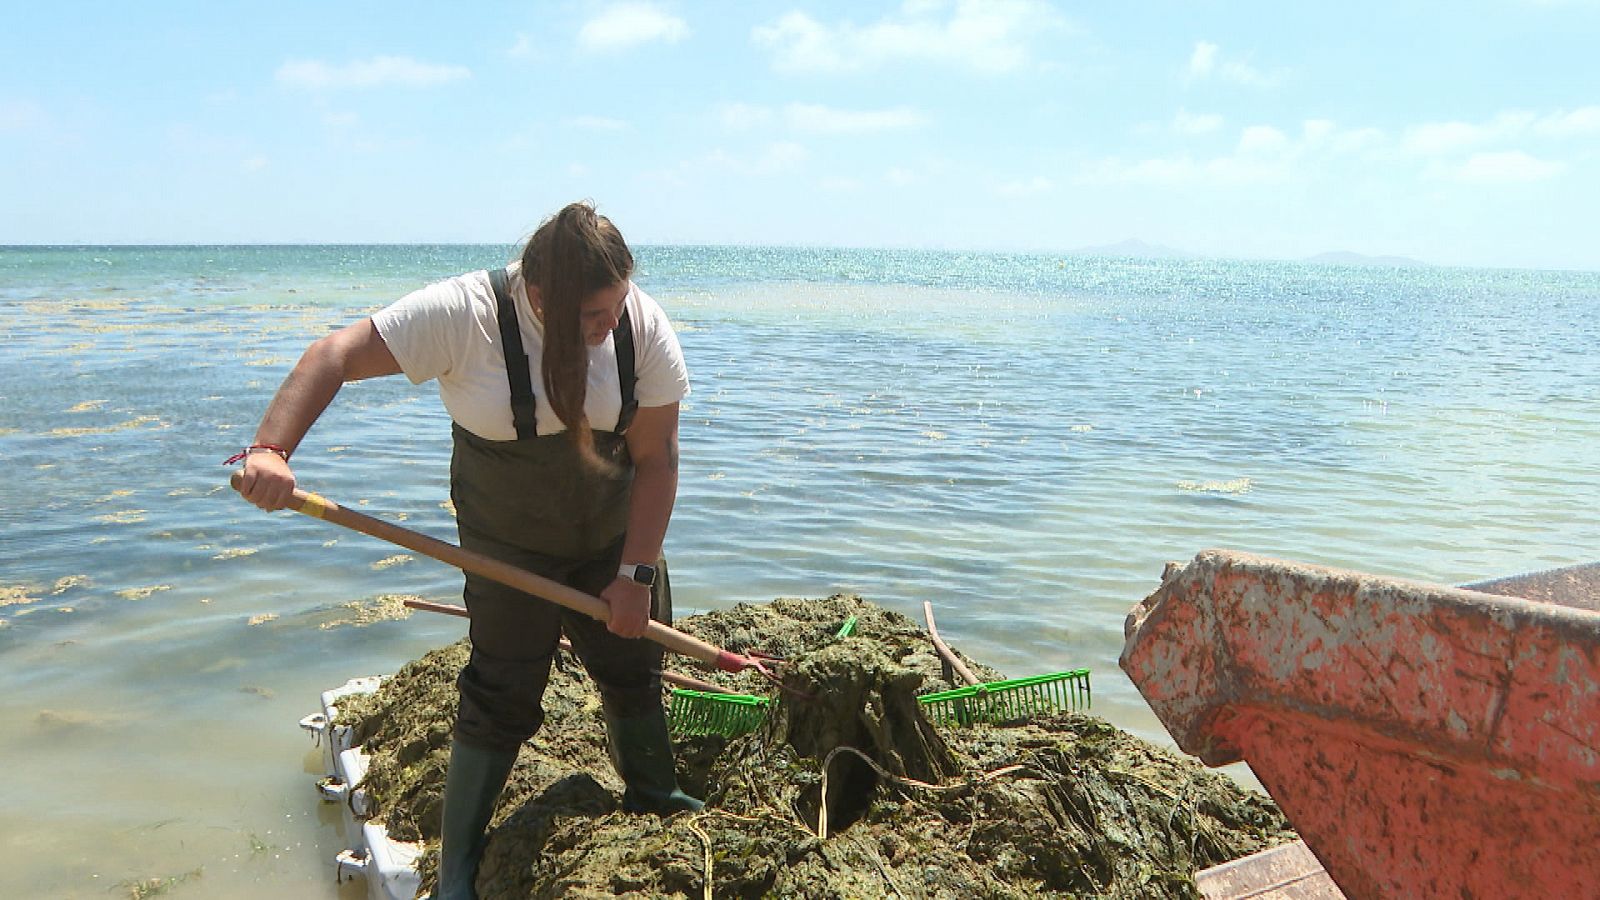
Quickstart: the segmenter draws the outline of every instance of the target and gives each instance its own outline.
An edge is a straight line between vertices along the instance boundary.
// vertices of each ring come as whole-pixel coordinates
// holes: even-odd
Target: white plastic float
[[[321,693],[322,712],[307,716],[298,723],[329,751],[324,758],[327,775],[316,784],[325,802],[339,803],[342,811],[347,847],[337,854],[335,861],[339,880],[360,875],[366,880],[371,900],[412,900],[416,895],[421,880],[413,865],[423,849],[421,844],[391,840],[384,827],[367,819],[367,799],[363,791],[351,786],[360,784],[368,765],[367,756],[360,748],[351,746],[351,728],[336,725],[339,701],[346,697],[372,694],[382,682],[378,676],[348,680],[343,686]]]

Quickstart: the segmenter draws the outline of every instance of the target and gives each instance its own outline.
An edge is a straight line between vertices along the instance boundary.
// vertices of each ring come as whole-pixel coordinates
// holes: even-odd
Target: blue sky
[[[593,198],[635,243],[747,243],[1061,251],[1134,237],[1210,256],[1296,258],[1330,250],[1406,255],[1441,264],[1600,269],[1600,1],[1466,0],[1456,3],[1049,3],[1042,0],[909,0],[901,3],[745,2],[300,3],[62,3],[12,4],[0,43],[0,243],[514,242],[567,200]]]

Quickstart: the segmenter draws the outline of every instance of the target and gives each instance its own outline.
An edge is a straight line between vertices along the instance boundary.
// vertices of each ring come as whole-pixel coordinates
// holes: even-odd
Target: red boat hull
[[[1571,601],[1562,605],[1290,563],[1223,551],[1209,551],[1177,570],[1129,615],[1121,664],[1182,749],[1212,766],[1246,760],[1348,898],[1477,897],[1600,897],[1600,614],[1593,611],[1600,566],[1540,575],[1550,598]],[[1512,580],[1476,587],[1507,591]]]

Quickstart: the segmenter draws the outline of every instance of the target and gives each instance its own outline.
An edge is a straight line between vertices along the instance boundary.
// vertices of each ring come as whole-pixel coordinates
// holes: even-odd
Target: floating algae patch
[[[30,314],[53,319],[66,314],[87,311],[122,311],[130,309],[133,299],[117,299],[113,300],[81,298],[65,298],[61,299],[27,301],[22,304],[23,309]]]
[[[598,697],[581,668],[561,653],[546,696],[546,721],[540,733],[524,745],[496,812],[477,885],[482,896],[506,898],[559,896],[722,897],[1196,897],[1194,871],[1294,838],[1270,800],[1091,716],[1061,713],[1013,725],[936,729],[920,714],[916,695],[951,687],[925,633],[906,617],[842,594],[825,600],[782,600],[690,617],[676,627],[731,650],[758,649],[784,657],[785,690],[762,729],[734,740],[714,736],[677,738],[679,780],[685,789],[708,800],[705,812],[660,818],[620,812],[621,785],[607,761]],[[454,680],[469,651],[462,641],[410,663],[373,695],[347,700],[340,716],[372,759],[364,788],[391,835],[431,846],[419,864],[426,889],[435,877],[440,805],[456,699]],[[750,693],[774,693],[759,676],[707,673],[671,657],[667,666]],[[843,620],[858,617],[854,635],[836,637]],[[969,662],[986,681],[1000,674]]]
[[[375,562],[371,564],[371,568],[375,570],[381,570],[412,561],[413,557],[406,554],[396,554]]]
[[[0,585],[0,607],[12,605],[30,604],[37,601],[38,597],[34,596],[35,591],[28,585]]]
[[[58,578],[52,590],[52,594],[60,594],[70,589],[86,586],[92,583],[90,577],[86,575],[71,575]]]
[[[54,428],[44,433],[48,436],[69,437],[109,434],[120,431],[142,428],[153,425],[158,428],[165,428],[170,426],[156,416],[145,415],[116,424],[98,427],[64,427]]]
[[[1250,478],[1246,477],[1225,481],[1209,481],[1199,482],[1186,480],[1177,482],[1177,488],[1184,491],[1202,493],[1227,494],[1242,494],[1250,491],[1252,483]]]
[[[102,713],[71,709],[64,710],[54,709],[41,709],[34,721],[38,730],[54,735],[102,730],[125,723],[129,718],[126,714]]]
[[[382,594],[368,600],[343,603],[340,609],[348,611],[339,618],[321,623],[318,628],[325,630],[345,626],[360,627],[386,621],[393,621],[408,618],[412,612],[404,603],[408,600],[421,600],[416,595]]]

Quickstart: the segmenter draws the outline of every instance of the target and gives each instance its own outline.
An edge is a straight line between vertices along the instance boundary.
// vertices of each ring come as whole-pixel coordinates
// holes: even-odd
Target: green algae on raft
[[[703,897],[708,883],[714,897],[1197,897],[1192,875],[1198,870],[1295,838],[1271,800],[1087,715],[1059,714],[1004,726],[936,729],[920,714],[914,696],[951,687],[924,631],[906,617],[848,595],[822,600],[784,599],[691,617],[675,627],[732,650],[761,649],[786,658],[785,682],[811,699],[784,696],[762,730],[733,740],[712,736],[677,739],[679,778],[685,789],[708,800],[705,812],[661,818],[620,812],[621,784],[608,762],[598,696],[580,666],[563,653],[546,695],[546,726],[524,746],[497,808],[477,887],[484,898],[567,897]],[[440,804],[455,704],[454,678],[468,655],[464,640],[406,665],[375,694],[345,702],[339,717],[371,757],[364,789],[392,837],[429,845],[419,864],[425,889],[435,877]],[[693,673],[740,691],[771,693],[756,676]],[[850,614],[858,617],[856,634],[838,639],[837,628]],[[855,748],[833,755],[824,798],[822,763],[839,745]],[[818,839],[819,814],[827,807],[827,839]],[[1002,675],[968,660],[985,681]],[[686,661],[668,659],[669,667],[691,671]]]

